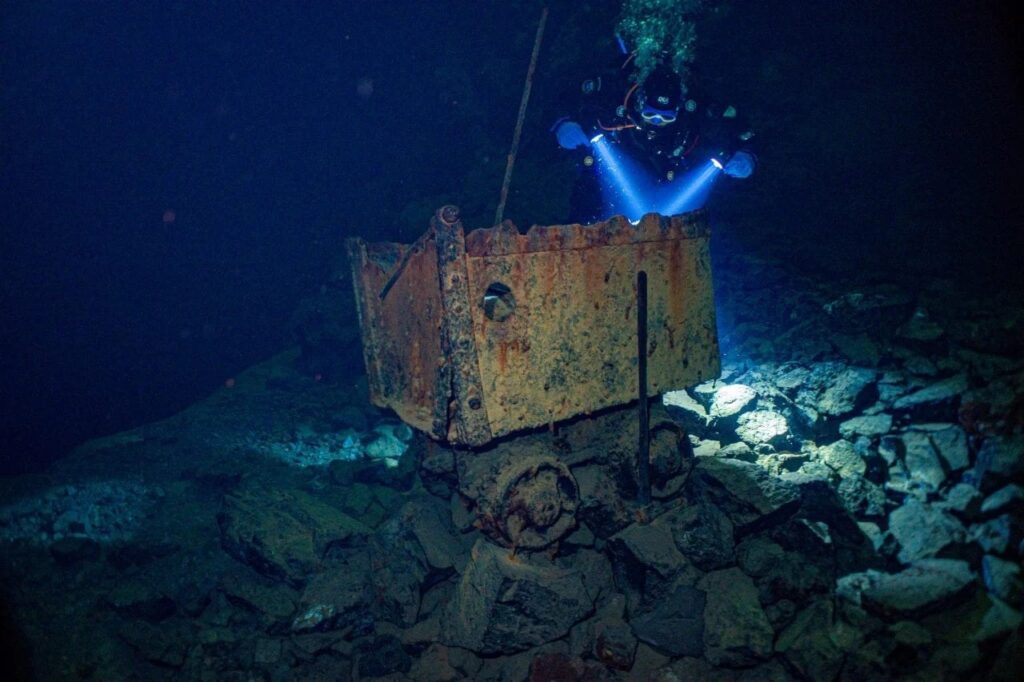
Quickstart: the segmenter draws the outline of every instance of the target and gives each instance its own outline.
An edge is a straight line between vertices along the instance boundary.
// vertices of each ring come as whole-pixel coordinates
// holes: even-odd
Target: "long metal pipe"
[[[637,275],[637,342],[638,364],[639,430],[638,459],[638,501],[642,504],[649,504],[651,496],[651,487],[649,471],[649,453],[650,447],[649,410],[647,390],[647,353],[648,349],[647,298],[647,272],[639,271]]]

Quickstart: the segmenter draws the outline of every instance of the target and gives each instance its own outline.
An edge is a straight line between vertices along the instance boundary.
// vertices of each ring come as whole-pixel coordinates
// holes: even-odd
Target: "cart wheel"
[[[579,493],[578,486],[568,467],[558,459],[551,457],[535,456],[526,458],[506,467],[497,477],[493,511],[489,513],[498,536],[494,538],[503,545],[520,549],[541,549],[553,543],[576,527],[575,513],[579,505]]]

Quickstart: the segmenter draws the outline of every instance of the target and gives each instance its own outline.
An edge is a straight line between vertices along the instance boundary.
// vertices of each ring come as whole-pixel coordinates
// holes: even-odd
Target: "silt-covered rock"
[[[453,599],[446,610],[443,643],[466,648],[482,654],[506,653],[520,651],[563,637],[573,625],[593,611],[594,598],[587,591],[583,578],[578,571],[566,570],[542,558],[513,557],[509,551],[481,539],[473,547],[470,561],[460,580]]]

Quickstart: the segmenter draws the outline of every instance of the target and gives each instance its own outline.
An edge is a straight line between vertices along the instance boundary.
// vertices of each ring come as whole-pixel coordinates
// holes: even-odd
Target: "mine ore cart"
[[[550,435],[546,442],[529,437],[529,431],[586,418],[638,400],[646,414],[647,397],[717,377],[720,367],[714,312],[707,219],[703,210],[671,218],[650,214],[634,225],[621,216],[593,225],[532,226],[524,235],[510,221],[466,234],[455,206],[437,210],[428,231],[413,244],[348,242],[371,399],[454,452],[460,493],[475,504],[482,526],[503,543],[521,547],[544,547],[572,529],[581,491],[569,468],[587,448],[608,446],[609,430],[589,428],[590,436],[574,436],[576,457],[557,450]]]

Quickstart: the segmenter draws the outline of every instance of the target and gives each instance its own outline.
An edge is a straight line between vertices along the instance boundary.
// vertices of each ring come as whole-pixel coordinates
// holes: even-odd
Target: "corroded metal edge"
[[[659,241],[702,238],[708,236],[709,230],[706,211],[702,209],[690,213],[668,217],[653,213],[645,215],[636,225],[620,215],[606,221],[590,225],[573,224],[545,226],[535,225],[522,234],[510,220],[493,227],[476,229],[466,235],[466,253],[470,256],[492,256],[591,248],[598,246],[627,245]]]
[[[450,418],[448,440],[473,445],[480,445],[490,441],[493,437],[484,404],[484,397],[478,364],[473,322],[470,312],[469,278],[466,265],[464,229],[455,207],[447,206],[436,212],[431,223],[437,249],[439,283],[444,314],[442,324],[442,347],[446,362],[450,368],[450,391],[443,391],[444,387],[438,384],[439,395],[450,395]]]

